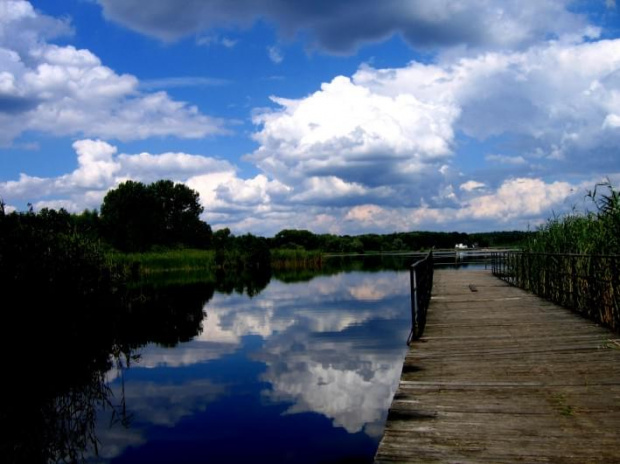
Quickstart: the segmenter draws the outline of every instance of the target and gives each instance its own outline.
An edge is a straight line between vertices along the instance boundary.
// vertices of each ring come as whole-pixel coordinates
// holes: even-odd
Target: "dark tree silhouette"
[[[106,194],[101,209],[101,217],[104,235],[111,245],[123,251],[144,251],[156,246],[170,247],[179,246],[206,248],[211,245],[212,233],[210,226],[199,218],[204,208],[200,205],[198,193],[183,184],[176,184],[169,180],[161,180],[147,186],[140,182],[126,181]]]

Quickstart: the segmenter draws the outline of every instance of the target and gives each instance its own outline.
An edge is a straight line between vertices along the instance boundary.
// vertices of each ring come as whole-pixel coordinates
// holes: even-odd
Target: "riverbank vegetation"
[[[198,193],[182,184],[176,184],[169,180],[162,180],[146,185],[140,182],[128,181],[109,191],[104,198],[100,210],[87,210],[79,214],[70,214],[65,209],[33,211],[6,213],[3,206],[0,213],[5,224],[18,223],[17,229],[26,231],[21,244],[38,242],[32,249],[51,241],[56,241],[55,248],[66,246],[59,243],[70,238],[87,243],[91,250],[97,249],[97,259],[108,268],[130,276],[135,276],[158,272],[188,270],[208,272],[254,270],[270,268],[275,270],[316,269],[323,267],[327,255],[385,253],[414,251],[432,248],[453,248],[457,243],[472,246],[513,246],[525,243],[529,233],[520,231],[470,234],[456,232],[437,232],[417,231],[386,234],[369,234],[351,235],[317,234],[307,230],[286,229],[269,238],[247,234],[236,236],[227,227],[213,232],[210,226],[200,218],[204,208],[200,205]],[[3,245],[10,248],[11,238]]]
[[[496,266],[495,273],[509,282],[565,307],[569,308],[616,331],[620,331],[620,299],[618,293],[620,286],[620,194],[608,181],[597,185],[587,196],[590,201],[590,209],[581,212],[575,211],[565,216],[552,218],[532,235],[527,242],[523,253],[507,254]]]
[[[526,250],[531,252],[546,253],[561,253],[597,255],[620,254],[620,192],[614,189],[610,182],[605,182],[596,185],[594,189],[588,192],[587,197],[590,201],[591,209],[584,211],[575,210],[570,214],[549,219],[537,232],[529,237],[526,243]]]
[[[123,421],[123,404],[113,404],[105,375],[115,364],[119,370],[133,360],[141,346],[153,342],[168,346],[192,339],[201,331],[205,304],[215,292],[255,295],[264,289],[273,276],[287,283],[308,280],[318,275],[351,270],[373,270],[383,258],[375,256],[361,264],[342,253],[379,253],[469,243],[474,239],[466,234],[418,232],[382,235],[341,236],[288,229],[268,238],[247,234],[236,236],[228,229],[214,231],[200,217],[202,210],[196,192],[167,180],[148,185],[130,181],[107,193],[100,211],[85,211],[79,214],[45,208],[38,211],[8,212],[0,200],[0,278],[3,283],[8,328],[13,336],[2,339],[4,352],[11,353],[6,366],[13,379],[7,387],[10,401],[0,408],[0,418],[10,429],[0,441],[0,454],[6,462],[77,462],[90,458],[98,443],[94,433],[96,412],[100,407],[109,408]],[[35,345],[36,357],[15,348],[18,344]],[[400,270],[406,266],[401,257],[389,257]],[[325,259],[327,253],[340,255]]]

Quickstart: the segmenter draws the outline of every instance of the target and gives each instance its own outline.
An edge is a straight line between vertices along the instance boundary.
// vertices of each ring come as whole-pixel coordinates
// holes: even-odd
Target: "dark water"
[[[10,325],[15,334],[5,339],[5,399],[0,407],[0,420],[9,427],[0,440],[0,462],[200,463],[207,462],[289,462],[302,463],[371,462],[382,434],[387,411],[399,380],[410,324],[408,271],[382,270],[378,262],[360,266],[350,262],[345,273],[330,268],[322,277],[306,272],[283,274],[272,280],[269,275],[208,278],[178,276],[160,281],[143,282],[103,299],[95,310],[74,305],[64,310],[53,303],[13,309],[21,316]],[[18,334],[23,337],[20,343],[13,342]]]
[[[387,411],[399,379],[410,322],[408,277],[406,272],[352,272],[315,278],[307,282],[286,284],[274,279],[257,295],[215,293],[203,308],[206,314],[200,332],[191,340],[172,347],[151,343],[139,350],[140,359],[124,369],[113,368],[106,375],[115,399],[124,398],[131,425],[124,427],[120,422],[111,427],[109,414],[99,414],[96,431],[99,441],[99,461],[116,463],[225,462],[368,462],[372,460],[382,433]]]

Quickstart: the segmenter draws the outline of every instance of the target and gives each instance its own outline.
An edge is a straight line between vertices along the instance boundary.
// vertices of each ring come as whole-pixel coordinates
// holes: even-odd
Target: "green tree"
[[[198,217],[204,210],[199,201],[199,194],[182,183],[175,184],[169,180],[160,180],[147,187],[153,196],[156,207],[157,222],[155,243],[166,246],[182,245],[205,248],[211,245],[212,233],[211,228]]]
[[[111,245],[123,251],[145,251],[153,245],[157,218],[156,211],[157,209],[154,200],[146,186],[140,182],[126,181],[114,189],[109,191],[104,198],[101,210],[101,217],[104,235]]]
[[[211,246],[212,232],[210,226],[198,218],[204,209],[200,204],[198,193],[183,184],[175,184],[169,180],[161,180],[147,186],[140,182],[126,181],[106,194],[101,209],[101,221],[105,238],[115,247],[124,251],[145,251],[157,245],[165,247],[178,246],[187,246],[205,248]]]
[[[222,250],[228,248],[232,246],[231,244],[234,239],[234,237],[231,232],[229,228],[224,228],[216,231],[213,235],[213,245],[216,250]]]
[[[313,233],[307,230],[285,229],[276,234],[273,240],[276,247],[279,248],[298,248],[300,247],[307,250],[317,249],[319,246],[319,238]]]

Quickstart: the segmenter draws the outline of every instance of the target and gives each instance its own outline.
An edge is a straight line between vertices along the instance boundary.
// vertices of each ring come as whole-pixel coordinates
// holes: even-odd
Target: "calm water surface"
[[[105,376],[112,393],[111,406],[98,410],[95,429],[99,442],[97,456],[91,454],[90,461],[120,463],[282,462],[307,463],[330,462],[371,462],[381,437],[388,408],[399,380],[410,324],[408,272],[381,271],[377,272],[352,272],[316,277],[306,282],[289,283],[273,280],[260,292],[205,293],[199,286],[187,291],[193,295],[187,317],[172,318],[155,340],[133,351],[129,362],[121,356]]]

